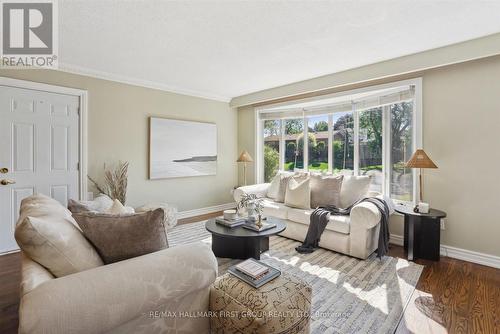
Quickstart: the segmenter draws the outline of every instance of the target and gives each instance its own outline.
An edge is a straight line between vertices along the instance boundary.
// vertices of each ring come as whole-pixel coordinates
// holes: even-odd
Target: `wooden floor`
[[[439,262],[420,260],[415,261],[425,266],[424,270],[418,282],[417,287],[398,327],[397,333],[500,333],[500,270],[446,257],[442,257]],[[4,334],[17,332],[18,321],[17,314],[19,303],[20,257],[19,253],[0,256],[0,333]],[[180,220],[179,225],[204,220],[217,215],[217,213]],[[404,252],[402,247],[392,245],[388,255],[404,258]]]

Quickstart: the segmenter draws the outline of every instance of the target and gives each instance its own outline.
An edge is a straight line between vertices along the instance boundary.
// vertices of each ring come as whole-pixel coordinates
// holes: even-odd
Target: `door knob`
[[[5,168],[0,168],[0,173],[5,174],[9,172],[9,169],[4,167]]]
[[[11,180],[3,179],[1,181],[0,179],[0,184],[3,185],[15,184],[16,182]]]

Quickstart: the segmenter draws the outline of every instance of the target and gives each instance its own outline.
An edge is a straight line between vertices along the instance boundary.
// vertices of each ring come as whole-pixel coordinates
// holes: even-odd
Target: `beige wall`
[[[500,256],[500,216],[498,208],[500,181],[498,169],[500,165],[499,133],[500,121],[500,56],[488,58],[426,71],[421,74],[423,78],[423,140],[425,150],[436,163],[440,169],[425,171],[424,182],[424,198],[434,207],[447,211],[446,230],[441,233],[441,243],[450,246]],[[252,154],[255,136],[253,107],[239,108],[238,122],[239,128],[239,148],[246,147]],[[391,234],[403,235],[402,218],[395,215],[390,223]]]
[[[88,167],[89,175],[102,179],[103,164],[111,164],[121,160],[130,161],[128,196],[128,204],[134,206],[149,202],[165,202],[177,204],[179,211],[195,209],[232,202],[230,191],[237,183],[237,171],[235,161],[237,157],[237,113],[226,103],[146,88],[60,72],[36,70],[0,70],[0,76],[88,90]],[[218,133],[218,156],[217,175],[159,180],[148,180],[148,118],[151,116],[217,123]]]

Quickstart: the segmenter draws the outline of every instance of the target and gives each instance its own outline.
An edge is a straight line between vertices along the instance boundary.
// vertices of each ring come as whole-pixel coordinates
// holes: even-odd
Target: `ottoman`
[[[211,288],[210,293],[211,333],[264,333],[268,334],[283,333],[309,333],[310,310],[312,290],[305,282],[292,275],[282,273],[279,277],[266,284],[258,289],[254,288],[230,274],[226,274],[218,278]]]

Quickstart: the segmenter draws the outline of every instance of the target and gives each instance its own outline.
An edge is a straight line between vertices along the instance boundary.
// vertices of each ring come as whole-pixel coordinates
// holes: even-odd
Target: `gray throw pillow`
[[[342,175],[337,176],[333,176],[311,175],[311,181],[310,185],[311,189],[311,208],[324,207],[329,205],[333,205],[337,207],[341,206],[340,200],[340,196],[342,184],[344,176]]]
[[[164,225],[164,212],[161,208],[156,210],[138,214],[124,215],[114,215],[92,212],[87,212],[74,214],[73,217],[81,228],[86,238],[94,245],[104,262],[107,264],[154,252],[168,248],[168,244],[166,232]]]

